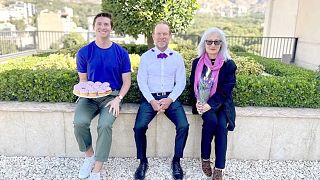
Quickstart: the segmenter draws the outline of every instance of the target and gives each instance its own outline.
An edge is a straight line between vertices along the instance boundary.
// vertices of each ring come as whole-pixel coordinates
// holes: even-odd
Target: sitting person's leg
[[[211,145],[215,131],[217,123],[217,119],[215,111],[211,110],[208,111],[202,115],[203,123],[202,128],[201,145],[201,149],[202,169],[205,175],[209,177],[212,176],[212,171],[210,159],[211,151]]]
[[[227,144],[227,137],[228,131],[226,127],[227,125],[227,117],[224,111],[218,111],[217,115],[218,119],[218,123],[216,127],[215,140],[215,156],[216,154],[215,168],[213,174],[213,179],[216,180],[222,180],[223,178],[223,171],[225,167],[226,160]]]
[[[91,172],[92,168],[94,164],[94,152],[92,146],[92,138],[90,130],[90,125],[93,118],[97,115],[98,111],[98,106],[92,100],[84,98],[80,98],[80,99],[76,107],[74,119],[74,133],[81,152],[85,152],[85,158],[84,162],[81,167],[79,173],[79,178],[85,178],[89,176]]]
[[[142,100],[142,102],[140,105],[135,122],[134,129],[133,127],[137,151],[137,159],[140,159],[140,163],[136,171],[135,170],[134,178],[137,179],[144,179],[145,177],[146,172],[148,168],[148,161],[146,156],[147,142],[146,132],[148,128],[148,125],[152,120],[155,116],[157,112],[153,110],[152,105],[145,100]]]
[[[101,109],[97,128],[98,136],[96,144],[96,149],[95,158],[96,162],[94,168],[93,167],[93,172],[98,173],[102,169],[103,163],[104,162],[106,162],[109,156],[110,151],[112,142],[112,127],[114,122],[116,118],[112,114],[112,112],[109,112],[109,107],[105,107]]]
[[[174,101],[165,111],[166,116],[174,123],[176,127],[175,148],[174,156],[172,162],[172,174],[174,179],[183,179],[183,171],[180,164],[180,160],[183,156],[183,152],[185,147],[188,135],[189,125],[185,112],[180,102],[178,101]]]

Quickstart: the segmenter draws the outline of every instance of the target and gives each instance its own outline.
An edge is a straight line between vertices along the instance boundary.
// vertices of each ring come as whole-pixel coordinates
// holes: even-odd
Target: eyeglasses
[[[215,41],[209,40],[205,40],[205,41],[208,46],[213,44],[216,45],[221,45],[222,43],[222,41],[220,40],[213,40]]]

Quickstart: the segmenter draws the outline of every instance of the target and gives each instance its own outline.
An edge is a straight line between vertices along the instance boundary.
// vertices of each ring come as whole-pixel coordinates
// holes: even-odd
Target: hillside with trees
[[[263,28],[264,16],[250,16],[232,17],[228,17],[214,16],[207,14],[197,14],[194,18],[188,29],[185,33],[188,34],[197,35],[201,35],[207,28],[212,27],[216,27],[220,28],[225,31],[226,35],[233,36],[262,36],[263,32]]]

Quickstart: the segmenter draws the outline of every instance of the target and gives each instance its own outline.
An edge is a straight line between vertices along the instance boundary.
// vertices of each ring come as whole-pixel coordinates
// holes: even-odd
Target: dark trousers
[[[148,125],[156,115],[158,111],[154,111],[150,103],[144,98],[143,98],[139,108],[134,127],[134,135],[136,144],[137,152],[137,158],[142,159],[146,158],[147,140],[146,136],[146,132],[148,128]],[[176,127],[175,148],[174,156],[179,158],[183,158],[183,152],[186,142],[188,134],[189,126],[186,116],[185,112],[180,102],[177,100],[171,104],[165,112],[165,115],[173,122]],[[156,101],[167,96],[155,96]]]
[[[216,156],[215,163],[215,167],[217,168],[224,169],[225,167],[226,158],[227,146],[227,135],[228,131],[226,127],[227,125],[227,117],[224,111],[220,110],[216,112],[212,110],[208,111],[202,115],[203,122],[202,129],[201,150],[201,157],[204,159],[208,159],[210,158],[211,150],[211,143],[213,139],[213,136],[215,136],[215,158]]]

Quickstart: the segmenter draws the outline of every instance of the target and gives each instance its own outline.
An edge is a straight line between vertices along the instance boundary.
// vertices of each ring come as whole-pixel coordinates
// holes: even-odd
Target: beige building
[[[38,32],[39,40],[39,47],[38,47],[40,50],[55,49],[58,47],[62,46],[62,40],[65,34],[76,30],[76,24],[72,21],[73,13],[72,9],[64,7],[63,11],[55,12],[50,12],[46,10],[41,11],[37,19],[37,23],[39,34]]]
[[[276,37],[282,36],[283,37],[299,37],[298,41],[296,53],[295,62],[298,65],[306,68],[316,70],[320,64],[320,19],[320,11],[318,10],[320,6],[320,0],[269,0],[267,10],[265,14],[265,19],[264,36],[269,37],[271,36]]]

